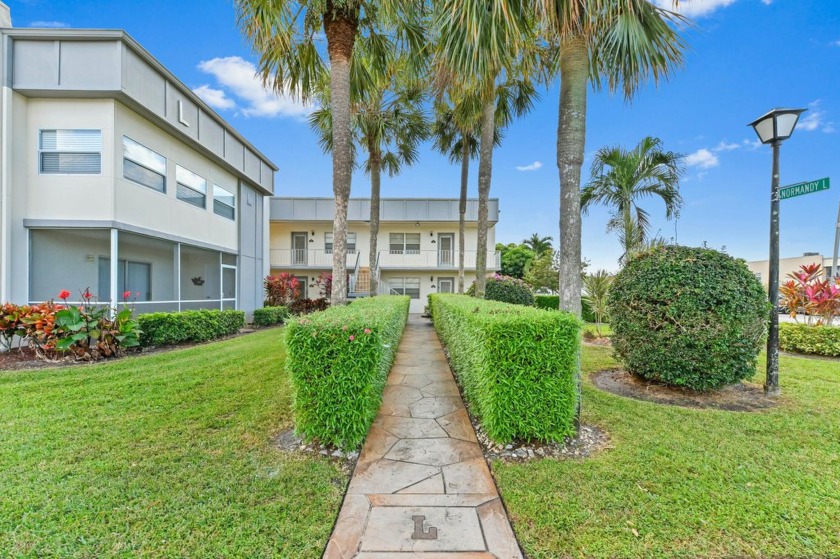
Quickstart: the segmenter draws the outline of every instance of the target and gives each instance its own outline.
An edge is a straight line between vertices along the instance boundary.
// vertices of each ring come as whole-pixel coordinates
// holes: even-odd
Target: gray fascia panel
[[[445,222],[458,221],[459,215],[458,208],[459,200],[450,198],[383,198],[380,202],[381,222]],[[334,198],[298,197],[270,197],[270,221],[333,221],[334,211]],[[351,198],[348,202],[348,222],[369,221],[370,211],[370,198]],[[499,198],[490,198],[488,202],[488,219],[490,223],[497,223],[499,214]],[[477,222],[478,199],[470,198],[467,202],[466,221]]]

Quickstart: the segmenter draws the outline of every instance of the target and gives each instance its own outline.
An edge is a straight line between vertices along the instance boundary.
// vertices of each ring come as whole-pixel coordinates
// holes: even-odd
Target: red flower
[[[64,290],[61,290],[58,296],[61,299],[65,300],[70,297],[71,293],[67,290],[62,289]]]
[[[372,332],[371,329],[367,328],[365,328],[364,331],[365,334],[370,334]]]
[[[124,291],[123,295],[123,299],[126,300],[130,298],[131,296],[131,291],[127,290],[128,291]]]
[[[355,337],[354,335],[350,335],[348,339],[348,340],[352,342],[353,340],[354,342]]]
[[[82,297],[86,300],[88,300],[92,298],[92,295],[89,289],[90,288],[86,288],[82,295]]]

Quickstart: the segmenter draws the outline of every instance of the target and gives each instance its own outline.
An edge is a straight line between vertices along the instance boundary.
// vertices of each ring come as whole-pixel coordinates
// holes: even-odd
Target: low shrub
[[[253,315],[253,325],[264,327],[283,323],[289,316],[289,311],[286,307],[280,306],[275,306],[273,307],[266,307],[254,310]]]
[[[555,295],[534,295],[535,307],[545,310],[559,310],[559,296]],[[584,322],[591,323],[596,323],[596,317],[589,302],[583,297],[581,301],[582,307],[582,318]],[[604,319],[602,323],[608,323],[608,319]]]
[[[780,328],[780,348],[784,351],[835,357],[840,357],[840,327],[830,326],[811,326],[804,324],[781,323]]]
[[[298,299],[289,304],[288,307],[289,312],[294,315],[301,315],[326,310],[329,306],[328,301],[324,298],[320,298],[318,299]]]
[[[409,298],[401,296],[379,296],[359,300],[345,306],[332,307],[327,310],[289,321],[285,333],[287,353],[286,366],[290,376],[294,394],[293,408],[296,430],[300,436],[347,449],[356,448],[362,443],[380,407],[383,390],[408,316]]]
[[[189,310],[180,312],[163,312],[144,314],[137,317],[142,331],[140,342],[142,346],[161,346],[185,343],[198,343],[212,340],[235,334],[245,325],[245,315],[243,311],[233,310]]]
[[[509,303],[519,305],[530,306],[534,306],[534,296],[530,287],[522,280],[508,276],[496,274],[487,278],[485,293],[485,299]],[[475,283],[469,289],[467,294],[471,296],[475,296]]]
[[[755,374],[755,364],[765,333],[770,306],[763,288],[743,262],[712,249],[668,246],[654,249],[632,258],[614,280],[609,294],[609,312],[613,331],[612,342],[616,357],[634,374],[670,385],[699,390],[709,390],[750,378]]]
[[[299,297],[302,287],[299,280],[291,274],[286,272],[283,272],[275,276],[269,276],[264,279],[265,302],[265,306],[288,306]]]
[[[447,294],[436,294],[431,297],[431,311],[435,327],[449,354],[452,367],[461,385],[471,409],[481,422],[489,436],[498,443],[516,440],[558,441],[574,433],[574,422],[577,403],[577,377],[581,323],[576,317],[564,312],[549,313],[532,308]]]

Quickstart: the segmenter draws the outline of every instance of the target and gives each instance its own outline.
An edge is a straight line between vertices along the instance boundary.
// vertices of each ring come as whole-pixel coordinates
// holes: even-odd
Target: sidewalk
[[[352,478],[336,525],[324,555],[324,559],[396,559],[405,558],[518,559],[522,556],[435,331],[428,320],[412,314],[402,338],[395,363],[390,373],[379,413],[369,433]]]

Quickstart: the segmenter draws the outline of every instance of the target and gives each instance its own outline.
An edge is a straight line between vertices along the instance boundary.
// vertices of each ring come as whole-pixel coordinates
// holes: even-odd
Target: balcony
[[[459,265],[458,251],[431,250],[383,251],[379,253],[379,270],[398,269],[457,269]],[[464,251],[464,268],[473,271],[476,267],[476,258],[478,253],[474,251]],[[488,252],[486,263],[488,269],[500,269],[500,252]]]
[[[331,269],[333,265],[333,255],[332,251],[309,249],[270,249],[270,264],[272,268],[308,268]],[[346,259],[348,268],[354,267],[356,263],[357,255],[355,251],[348,253]]]

